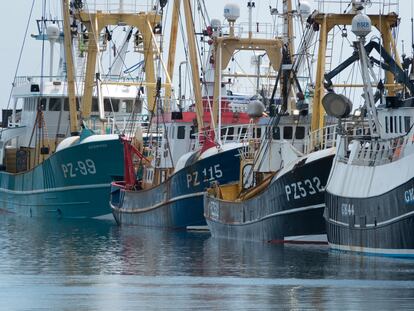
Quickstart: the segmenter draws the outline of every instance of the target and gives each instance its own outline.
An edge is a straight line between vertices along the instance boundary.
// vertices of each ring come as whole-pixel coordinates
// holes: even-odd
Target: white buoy
[[[370,33],[371,31],[372,24],[370,18],[366,15],[361,12],[357,13],[352,20],[352,31],[355,35],[360,37],[364,37]]]
[[[250,118],[257,118],[262,116],[265,109],[265,108],[262,102],[258,100],[254,100],[250,102],[249,103],[247,109],[247,114],[248,114]]]
[[[304,18],[307,18],[311,13],[312,8],[308,1],[304,0],[301,0],[299,3],[298,10],[299,14]]]
[[[215,37],[219,36],[221,28],[221,21],[218,19],[211,19],[211,22],[210,22],[213,33],[212,36]]]
[[[212,19],[211,20],[211,26],[213,30],[214,31],[215,31],[221,28],[221,21],[218,19],[214,19],[216,18]]]

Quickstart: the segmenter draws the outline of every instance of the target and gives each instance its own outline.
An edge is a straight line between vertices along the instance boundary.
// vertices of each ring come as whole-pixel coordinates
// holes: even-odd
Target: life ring
[[[395,141],[397,142],[397,146],[395,148],[393,155],[393,161],[396,160],[398,160],[400,157],[402,152],[404,140],[402,141]]]

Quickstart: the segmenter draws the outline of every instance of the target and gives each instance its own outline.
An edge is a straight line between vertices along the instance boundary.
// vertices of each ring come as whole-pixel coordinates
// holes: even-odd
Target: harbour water
[[[389,309],[412,310],[414,299],[414,260],[367,256],[330,251],[326,245],[278,245],[232,241],[211,238],[208,232],[180,232],[120,227],[111,221],[58,221],[50,222],[38,219],[22,218],[2,213],[0,220],[0,310],[118,310],[201,309],[228,310],[244,309],[321,310],[384,310]]]

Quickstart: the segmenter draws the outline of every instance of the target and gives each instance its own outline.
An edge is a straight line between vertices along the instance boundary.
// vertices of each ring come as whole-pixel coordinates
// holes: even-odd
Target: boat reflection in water
[[[397,306],[408,309],[414,293],[414,269],[411,261],[377,257],[354,256],[346,253],[329,251],[327,246],[274,245],[265,243],[212,239],[208,232],[169,231],[132,227],[119,227],[113,222],[88,220],[49,222],[44,226],[27,218],[20,218],[6,214],[0,214],[0,282],[1,286],[0,300],[11,309],[48,308],[52,305],[57,309],[66,308],[69,304],[75,308],[102,309],[150,309],[169,308],[173,300],[175,308],[185,308],[190,305],[221,309],[247,308],[322,309],[342,309],[345,304],[352,310],[377,308],[386,309]]]

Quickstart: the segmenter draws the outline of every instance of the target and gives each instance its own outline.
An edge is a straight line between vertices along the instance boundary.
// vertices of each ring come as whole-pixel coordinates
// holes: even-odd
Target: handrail
[[[341,142],[347,149],[342,153],[338,153],[338,161],[346,163],[361,166],[370,166],[387,164],[398,160],[402,157],[404,150],[408,143],[412,143],[411,138],[411,134],[405,134],[393,138],[383,139],[369,136],[368,138],[365,136],[355,136],[351,135],[343,136]]]
[[[61,81],[66,83],[66,76],[52,75],[53,76],[46,75],[44,76],[16,76],[15,80],[14,81],[14,86],[20,86],[29,83],[39,83],[42,78],[45,81],[53,80],[51,81]],[[123,83],[121,82],[135,83],[139,84],[142,82],[137,78],[125,77],[121,77],[117,75],[104,75],[103,78],[107,81],[114,82],[118,82]],[[85,76],[75,76],[75,79],[79,81],[83,81],[84,77]]]
[[[324,127],[315,131],[309,133],[305,140],[305,154],[309,153],[315,150],[321,150],[329,148],[336,146],[337,136],[339,133],[339,129],[337,124],[333,124]],[[341,125],[342,127],[342,131],[352,135],[356,136],[360,134],[365,135],[369,135],[369,129],[364,122],[357,125],[353,122],[346,122]]]
[[[88,5],[85,5],[83,9],[86,12],[91,13],[95,12],[100,11],[104,13],[129,13],[148,12],[153,9],[152,2],[153,1],[147,0],[145,5],[143,0],[125,0],[121,1],[117,0],[91,0],[93,1],[88,1]]]

